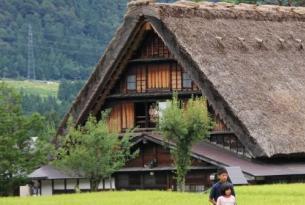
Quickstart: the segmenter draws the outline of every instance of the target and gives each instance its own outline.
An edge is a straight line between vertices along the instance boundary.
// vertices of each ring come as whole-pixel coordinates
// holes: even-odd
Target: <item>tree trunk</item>
[[[101,179],[97,178],[92,178],[90,181],[90,188],[92,192],[94,192],[98,191],[98,189]]]
[[[178,175],[177,180],[177,191],[181,192],[185,192],[185,177],[180,178]]]
[[[112,177],[110,175],[109,180],[110,186],[110,190],[113,190],[112,183]]]

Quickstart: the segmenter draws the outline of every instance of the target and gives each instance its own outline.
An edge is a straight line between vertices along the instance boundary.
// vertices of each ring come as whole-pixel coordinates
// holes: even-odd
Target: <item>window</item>
[[[182,75],[183,81],[183,88],[192,88],[192,81],[188,73],[184,72],[183,73],[183,77]]]
[[[136,75],[128,75],[127,78],[127,90],[136,90]]]
[[[166,109],[168,104],[167,102],[158,102],[158,108],[159,110],[158,113],[160,119],[162,116],[162,111]]]

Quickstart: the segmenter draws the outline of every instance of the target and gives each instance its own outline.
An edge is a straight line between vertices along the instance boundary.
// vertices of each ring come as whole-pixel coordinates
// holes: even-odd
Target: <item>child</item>
[[[217,200],[220,195],[221,197],[221,192],[223,185],[225,185],[227,184],[231,186],[232,190],[232,195],[235,196],[234,189],[232,184],[228,183],[228,173],[226,169],[225,168],[221,168],[223,169],[218,170],[217,176],[219,181],[215,184],[213,186],[210,193],[209,200],[213,205],[216,205]]]
[[[227,184],[223,185],[221,192],[221,196],[217,198],[217,204],[215,205],[236,205],[236,200],[234,196],[232,194],[233,189],[231,185]]]

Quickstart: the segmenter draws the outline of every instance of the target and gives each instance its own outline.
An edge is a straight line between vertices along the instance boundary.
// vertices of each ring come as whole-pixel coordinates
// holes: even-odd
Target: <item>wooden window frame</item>
[[[186,89],[191,90],[193,86],[193,82],[190,75],[186,72],[184,71],[182,71],[181,74],[181,80],[182,78],[181,82],[182,86],[180,86],[184,89]],[[190,86],[185,86],[185,85],[184,83],[186,79],[189,84],[190,82]],[[188,77],[188,79],[185,78],[185,75],[189,76]]]
[[[136,73],[128,73],[126,77],[126,88],[127,92],[136,92],[137,88],[137,77]],[[132,82],[129,81],[129,77],[134,77],[134,81]],[[129,87],[130,84],[134,84],[134,87],[132,89],[130,88]]]

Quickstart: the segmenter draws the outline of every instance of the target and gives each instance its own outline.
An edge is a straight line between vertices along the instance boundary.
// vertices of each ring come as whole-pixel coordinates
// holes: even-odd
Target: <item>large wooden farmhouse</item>
[[[78,125],[84,124],[90,113],[99,118],[102,110],[111,108],[109,122],[112,130],[123,132],[127,129],[137,127],[134,134],[134,147],[140,149],[139,156],[127,163],[125,167],[114,174],[111,182],[101,184],[101,189],[112,187],[119,189],[175,189],[174,168],[169,149],[174,148],[176,144],[165,142],[160,134],[155,130],[158,113],[156,108],[164,106],[164,102],[172,97],[173,91],[177,92],[182,102],[193,96],[206,96],[208,109],[216,123],[208,138],[192,147],[192,164],[186,179],[187,189],[197,191],[203,190],[213,183],[212,176],[219,167],[227,167],[232,180],[238,183],[255,183],[292,182],[305,181],[305,94],[305,8],[249,5],[245,4],[235,5],[224,3],[192,3],[184,1],[168,4],[145,0],[130,2],[125,18],[85,86],[80,92],[59,129],[60,133],[64,132],[65,123],[70,115]],[[49,187],[47,193],[70,192],[73,183],[80,183],[80,179],[58,173],[49,166],[45,166],[31,174],[31,178],[40,180],[42,186]],[[242,181],[241,172],[247,181]]]

